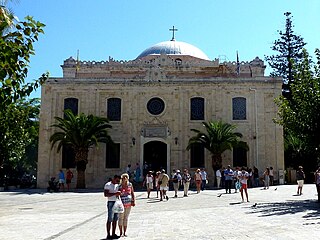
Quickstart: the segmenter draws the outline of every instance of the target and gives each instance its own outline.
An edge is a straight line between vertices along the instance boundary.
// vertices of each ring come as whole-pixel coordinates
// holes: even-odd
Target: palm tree
[[[65,118],[55,117],[58,123],[52,125],[52,126],[61,130],[56,132],[50,137],[50,141],[52,144],[52,148],[58,142],[57,152],[59,152],[63,146],[70,146],[73,150],[75,154],[75,161],[78,174],[76,188],[85,188],[85,174],[86,166],[88,162],[88,153],[90,148],[96,146],[98,147],[98,142],[107,143],[112,143],[112,140],[108,133],[108,129],[113,128],[108,124],[109,120],[105,118],[92,115],[86,115],[82,113],[79,115],[74,115],[71,110],[65,110]]]
[[[8,4],[9,1],[7,0],[0,0],[0,36],[4,36],[2,35],[7,32],[9,28],[11,28],[16,20],[16,18],[13,13],[11,9],[9,9]]]
[[[201,145],[211,153],[212,159],[212,169],[216,170],[222,167],[222,153],[227,150],[231,150],[235,147],[244,148],[242,149],[249,150],[248,145],[244,142],[239,140],[242,138],[242,134],[234,131],[237,127],[228,123],[224,123],[221,121],[211,121],[207,123],[203,121],[203,125],[206,129],[206,133],[200,131],[196,129],[190,129],[197,134],[190,138],[188,143],[187,150],[189,150],[192,145],[199,144]]]

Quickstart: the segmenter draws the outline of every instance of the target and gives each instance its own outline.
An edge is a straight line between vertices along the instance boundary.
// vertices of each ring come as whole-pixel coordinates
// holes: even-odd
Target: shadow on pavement
[[[26,194],[30,195],[35,194],[43,194],[48,193],[54,194],[73,193],[97,193],[101,192],[103,195],[103,189],[73,189],[69,191],[65,190],[65,191],[52,192],[48,192],[47,189],[16,189],[14,190],[7,190],[2,192],[2,193],[10,195]]]
[[[260,214],[259,218],[260,217],[264,217],[285,215],[290,214],[305,213],[305,214],[302,218],[306,220],[312,220],[319,221],[316,223],[311,223],[314,224],[320,224],[320,203],[319,203],[315,200],[309,200],[295,201],[291,200],[291,201],[284,202],[270,203],[259,203],[254,206],[249,207],[250,211],[249,210],[248,214]]]

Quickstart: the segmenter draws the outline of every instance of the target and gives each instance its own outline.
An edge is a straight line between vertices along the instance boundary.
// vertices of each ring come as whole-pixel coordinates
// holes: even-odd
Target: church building
[[[282,79],[263,76],[266,66],[262,60],[257,57],[251,61],[236,61],[228,62],[217,59],[211,60],[198,48],[185,42],[177,41],[173,38],[169,41],[160,42],[146,49],[133,60],[116,60],[110,57],[107,61],[79,61],[71,57],[65,60],[62,66],[63,77],[50,77],[42,86],[40,122],[38,170],[38,186],[45,188],[50,176],[56,176],[61,169],[71,168],[76,176],[72,153],[68,147],[57,153],[56,145],[52,150],[49,140],[55,129],[51,125],[55,123],[54,117],[64,117],[64,109],[70,109],[76,114],[83,113],[107,117],[112,127],[109,132],[116,146],[111,152],[108,144],[100,144],[98,148],[90,149],[86,175],[87,188],[101,188],[109,177],[122,173],[130,163],[133,171],[138,162],[142,168],[145,163],[154,170],[165,169],[168,173],[175,169],[188,169],[192,174],[195,169],[204,167],[208,173],[210,183],[212,183],[213,173],[210,153],[199,146],[186,150],[189,138],[195,135],[190,129],[204,130],[202,121],[220,120],[237,126],[236,131],[243,134],[242,140],[248,144],[249,151],[234,149],[223,154],[223,165],[257,167],[261,173],[267,167],[273,166],[276,181],[280,171],[284,169],[283,138],[282,127],[274,123],[273,119],[277,116],[277,107],[273,100],[281,94]]]

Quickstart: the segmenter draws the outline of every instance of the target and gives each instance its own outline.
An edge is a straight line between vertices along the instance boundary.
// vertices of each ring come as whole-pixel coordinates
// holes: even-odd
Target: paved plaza
[[[206,190],[198,194],[191,191],[189,197],[182,197],[183,192],[179,192],[179,198],[171,198],[167,201],[160,202],[155,196],[155,192],[151,193],[151,198],[147,200],[145,192],[136,192],[136,206],[131,211],[127,235],[121,239],[245,239],[319,239],[320,233],[320,205],[317,200],[315,185],[304,185],[303,196],[296,196],[296,185],[273,186],[268,191],[260,188],[249,189],[249,203],[241,203],[240,193],[224,194],[224,190]],[[48,193],[44,190],[34,189],[32,190],[17,190],[8,192],[0,192],[0,239],[53,240],[71,239],[84,240],[99,240],[106,238],[105,227],[105,199],[102,191],[92,190],[93,191]],[[171,190],[168,195],[172,197],[174,194]]]

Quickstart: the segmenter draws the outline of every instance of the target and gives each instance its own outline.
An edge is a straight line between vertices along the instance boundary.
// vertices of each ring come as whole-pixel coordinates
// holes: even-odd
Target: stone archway
[[[163,142],[159,141],[151,141],[149,142],[144,144],[143,151],[143,160],[144,164],[146,162],[148,166],[148,170],[157,171],[161,169],[165,169],[167,171],[167,144]]]

